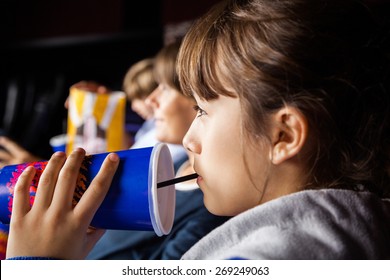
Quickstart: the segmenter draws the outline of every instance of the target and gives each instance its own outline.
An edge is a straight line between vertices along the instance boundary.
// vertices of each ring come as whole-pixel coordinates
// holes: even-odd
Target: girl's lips
[[[200,176],[198,176],[196,181],[197,183],[198,184],[203,181],[203,178]]]

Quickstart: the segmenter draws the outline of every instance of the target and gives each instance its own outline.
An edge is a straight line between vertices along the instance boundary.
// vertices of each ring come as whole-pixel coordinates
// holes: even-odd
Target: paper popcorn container
[[[122,150],[125,130],[125,114],[126,96],[124,92],[119,91],[102,94],[98,94],[73,87],[70,90],[67,129],[68,140],[66,150],[68,154],[76,148],[81,147],[85,149],[87,154],[91,154]]]
[[[93,227],[108,229],[135,230],[155,231],[158,236],[167,235],[171,230],[175,212],[175,189],[174,185],[158,189],[156,183],[174,178],[173,162],[167,144],[158,143],[153,147],[116,151],[120,158],[120,163],[109,190],[102,204],[97,211],[91,223]],[[16,182],[21,173],[27,166],[32,165],[37,169],[36,175],[30,187],[30,204],[33,204],[40,176],[47,165],[47,161],[43,161],[6,166],[0,171],[0,221],[4,224],[9,224],[12,211],[13,195]],[[92,180],[97,174],[103,161],[108,153],[102,153],[86,156],[81,167],[72,204],[76,205]]]

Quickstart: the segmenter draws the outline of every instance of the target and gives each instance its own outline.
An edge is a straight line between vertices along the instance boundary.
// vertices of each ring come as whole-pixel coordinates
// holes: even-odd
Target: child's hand
[[[81,81],[71,86],[71,88],[78,88],[78,89],[96,93],[99,94],[105,94],[111,92],[111,90],[107,87],[97,82],[93,81]],[[64,104],[65,109],[69,109],[69,96],[68,96]]]
[[[8,138],[4,136],[0,136],[0,145],[3,149],[0,149],[0,168],[1,168],[7,165],[20,164],[20,163],[37,161],[42,159],[35,156],[26,150],[15,142]]]
[[[28,256],[49,257],[61,259],[80,259],[85,257],[103,234],[104,230],[96,230],[89,227],[92,218],[105,197],[119,163],[119,157],[115,154],[109,154],[102,165],[101,169],[88,188],[77,205],[72,208],[72,200],[80,167],[85,154],[84,149],[77,149],[66,160],[66,155],[61,152],[55,153],[50,160],[40,179],[34,203],[31,210],[29,204],[29,187],[36,170],[32,167],[27,167],[20,177],[15,187],[13,207],[7,250],[7,258],[19,256]]]

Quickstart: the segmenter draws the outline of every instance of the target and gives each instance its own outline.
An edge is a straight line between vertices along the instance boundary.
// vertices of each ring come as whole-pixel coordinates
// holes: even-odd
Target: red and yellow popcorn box
[[[124,92],[119,91],[100,94],[73,87],[70,90],[68,113],[68,119],[67,132],[68,140],[66,148],[67,155],[76,148],[81,147],[85,149],[88,154],[92,154],[115,151],[123,149],[124,145],[125,122],[126,96]]]

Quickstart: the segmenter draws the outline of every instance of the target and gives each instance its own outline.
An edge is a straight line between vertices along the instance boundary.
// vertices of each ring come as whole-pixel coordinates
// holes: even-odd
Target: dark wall
[[[206,12],[211,6],[220,0],[198,0],[194,1],[172,0],[163,0],[162,11],[162,16],[163,24],[169,24],[178,23],[194,19]]]
[[[8,135],[27,149],[43,157],[47,157],[52,152],[47,141],[50,137],[63,132],[67,113],[63,105],[71,85],[82,80],[92,80],[100,82],[114,89],[120,89],[123,77],[129,66],[138,60],[155,54],[162,45],[161,2],[145,0],[137,4],[138,9],[134,9],[134,2],[123,0],[31,0],[27,1],[17,0],[1,0],[0,5],[0,134]],[[141,119],[129,110],[128,118],[130,122],[140,123]]]

